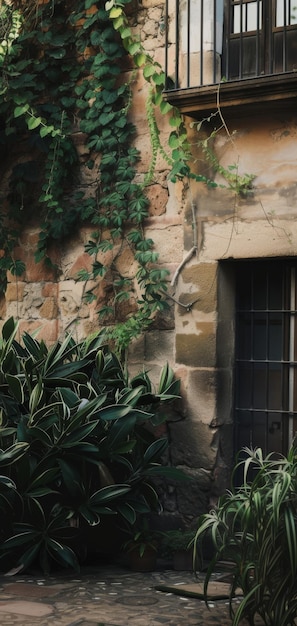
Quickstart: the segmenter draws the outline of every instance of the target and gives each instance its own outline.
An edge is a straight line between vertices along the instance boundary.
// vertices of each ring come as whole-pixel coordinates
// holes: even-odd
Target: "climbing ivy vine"
[[[157,157],[159,152],[167,163],[171,181],[186,177],[214,184],[190,171],[191,152],[182,116],[161,96],[165,83],[165,72],[144,49],[139,39],[133,35],[124,9],[130,0],[76,0],[74,7],[72,0],[3,0],[0,4],[0,126],[1,185],[0,228],[0,292],[5,292],[7,270],[20,277],[25,269],[23,262],[16,258],[15,250],[23,225],[38,224],[40,233],[35,255],[36,262],[42,261],[58,274],[50,253],[52,245],[70,236],[82,225],[88,227],[89,237],[84,249],[92,259],[91,270],[81,269],[76,279],[84,282],[84,297],[87,303],[97,301],[99,284],[103,303],[98,310],[101,324],[106,325],[119,350],[125,349],[131,340],[149,326],[156,311],[166,309],[167,271],[159,265],[153,241],[145,236],[144,224],[148,214],[149,203],[146,193],[146,185],[153,181]],[[134,145],[135,128],[129,117],[132,93],[130,80],[123,82],[123,67],[131,68],[131,59],[136,70],[140,68],[149,84],[146,111],[152,150],[151,162],[143,181],[137,182],[137,165],[141,157]],[[156,107],[169,117],[172,129],[166,150],[162,145],[155,116]],[[134,272],[122,273],[121,255],[126,251],[132,256]],[[83,140],[86,153],[80,157],[76,146]]]
[[[153,241],[144,235],[144,221],[148,215],[148,201],[144,187],[153,179],[156,157],[160,150],[170,167],[173,180],[188,173],[189,149],[180,117],[172,115],[172,123],[176,127],[170,138],[169,155],[162,148],[154,115],[154,107],[159,106],[164,114],[173,108],[162,100],[164,73],[143,50],[139,41],[133,39],[122,8],[127,2],[123,0],[121,8],[101,0],[77,0],[74,8],[72,2],[63,0],[28,0],[3,0],[0,9],[0,22],[2,42],[0,46],[0,149],[5,159],[1,174],[8,184],[2,185],[0,243],[1,291],[5,291],[7,270],[18,276],[24,272],[24,264],[15,257],[15,249],[22,227],[38,218],[40,234],[35,256],[36,262],[43,261],[57,271],[49,253],[52,243],[65,239],[81,224],[91,225],[89,239],[84,249],[93,259],[91,271],[81,270],[76,278],[85,282],[85,299],[89,303],[97,299],[96,291],[99,280],[105,291],[104,303],[98,314],[121,350],[125,348],[132,338],[148,327],[155,311],[166,307],[167,270],[157,265],[158,258]],[[137,184],[135,177],[140,154],[133,145],[135,129],[129,118],[129,106],[131,102],[131,84],[120,81],[120,74],[129,54],[136,67],[142,67],[146,79],[151,83],[147,104],[147,117],[152,146],[151,165],[143,182]],[[124,276],[121,272],[120,256],[125,248],[132,252],[136,263],[135,275]],[[83,160],[77,156],[76,143],[82,135],[88,155]]]

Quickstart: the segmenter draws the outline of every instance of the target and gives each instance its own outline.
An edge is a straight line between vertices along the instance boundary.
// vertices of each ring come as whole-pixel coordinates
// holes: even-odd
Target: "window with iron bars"
[[[179,89],[217,84],[223,81],[234,81],[295,72],[297,68],[297,0],[166,0],[166,18],[167,24],[166,61],[167,89]],[[170,67],[171,58],[174,58],[175,67]]]

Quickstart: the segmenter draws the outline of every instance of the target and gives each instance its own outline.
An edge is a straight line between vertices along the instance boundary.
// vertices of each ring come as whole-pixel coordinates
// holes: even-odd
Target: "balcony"
[[[255,108],[280,106],[280,100],[282,107],[296,105],[297,83],[297,0],[166,0],[166,54],[165,69],[167,78],[164,96],[171,103],[179,107],[181,111],[194,117],[201,117],[201,113],[212,112],[218,101],[227,114],[240,105],[242,113],[246,114],[248,109],[255,113]]]

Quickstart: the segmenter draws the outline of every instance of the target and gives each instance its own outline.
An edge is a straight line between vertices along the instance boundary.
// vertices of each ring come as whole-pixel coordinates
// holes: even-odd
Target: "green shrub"
[[[163,533],[162,544],[162,549],[163,555],[167,557],[171,556],[180,551],[187,551],[193,549],[193,544],[196,532],[193,530],[176,529],[174,530],[168,530]]]
[[[0,347],[0,508],[1,515],[0,534],[0,555],[3,567],[13,567],[15,572],[23,570],[38,559],[44,572],[49,571],[52,562],[79,569],[76,541],[82,525],[95,526],[100,524],[102,516],[113,516],[133,526],[138,516],[158,508],[160,502],[153,482],[158,475],[178,477],[177,470],[161,465],[161,459],[168,445],[167,438],[155,438],[153,427],[167,418],[161,407],[178,396],[179,384],[168,365],[162,369],[158,390],[154,390],[146,371],[131,379],[117,357],[104,343],[102,334],[89,342],[77,343],[69,336],[49,348],[25,332],[20,343],[16,340],[17,326],[12,317],[3,326]]]
[[[232,582],[230,593],[230,611],[232,618],[232,626],[237,626],[242,618],[246,618],[251,625],[255,624],[256,615],[260,615],[266,626],[293,626],[297,612],[297,480],[297,449],[293,445],[287,456],[277,455],[263,456],[260,447],[254,450],[244,449],[245,458],[236,465],[235,472],[243,476],[242,484],[238,487],[234,487],[221,498],[216,509],[201,517],[195,541],[196,551],[200,552],[201,542],[206,536],[211,537],[215,553],[208,570],[205,582],[205,594],[211,576],[220,560],[231,562]],[[243,592],[243,597],[235,612],[232,603],[234,592],[239,586]]]

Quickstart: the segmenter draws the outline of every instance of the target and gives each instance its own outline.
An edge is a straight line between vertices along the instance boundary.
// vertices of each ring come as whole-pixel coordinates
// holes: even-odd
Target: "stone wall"
[[[228,189],[226,180],[214,173],[216,182],[226,188],[206,189],[192,182],[188,203],[194,205],[199,244],[197,253],[180,272],[174,296],[182,303],[193,302],[189,310],[176,306],[175,362],[183,382],[186,416],[185,422],[174,425],[173,432],[178,442],[174,456],[176,462],[189,466],[196,477],[192,507],[180,496],[180,510],[193,516],[208,501],[213,502],[228,483],[233,454],[232,400],[233,396],[232,377],[234,342],[234,290],[232,273],[228,276],[228,265],[222,266],[221,261],[229,259],[251,259],[295,256],[297,243],[296,145],[296,114],[278,112],[259,120],[251,117],[227,120],[230,136],[222,135],[217,137],[214,148],[223,167],[235,163],[240,174],[249,173],[254,175],[253,188],[244,198]],[[189,227],[191,212],[188,205],[185,210],[185,253],[192,245]]]

